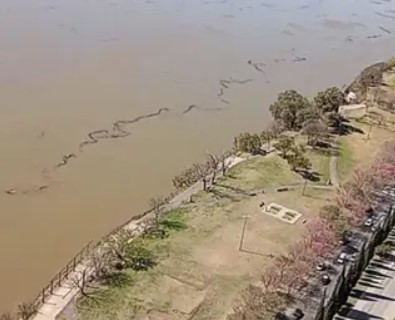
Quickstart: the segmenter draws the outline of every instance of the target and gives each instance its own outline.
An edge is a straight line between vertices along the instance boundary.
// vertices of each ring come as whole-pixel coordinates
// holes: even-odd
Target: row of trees
[[[100,287],[92,286],[92,283],[103,285],[119,286],[123,286],[129,279],[125,271],[128,269],[139,271],[145,271],[155,266],[158,261],[152,250],[146,245],[145,237],[138,237],[130,230],[122,229],[107,239],[106,243],[90,253],[89,257],[85,260],[85,268],[80,271],[76,271],[71,274],[68,279],[73,286],[78,289],[81,295],[86,298],[95,299],[95,295],[96,290],[100,290]],[[18,305],[17,313],[5,313],[0,315],[0,320],[16,320],[18,319],[27,320],[37,313],[37,304],[31,302]],[[163,219],[163,224],[167,221]]]
[[[218,172],[222,172],[223,175],[225,175],[229,164],[225,162],[227,158],[231,155],[231,151],[224,151],[220,155],[208,154],[207,160],[202,163],[196,163],[182,172],[178,175],[174,177],[172,181],[175,188],[179,191],[186,189],[194,184],[199,181],[203,181],[203,190],[207,191],[206,190],[208,185],[211,179],[211,184],[214,184],[216,180]]]
[[[233,314],[228,316],[228,320],[272,319],[275,314],[280,311],[296,298],[301,296],[307,287],[312,276],[314,276],[313,267],[322,262],[330,256],[336,246],[343,240],[347,230],[351,228],[360,226],[371,208],[375,192],[395,180],[395,140],[383,145],[375,160],[374,164],[364,170],[356,170],[351,180],[338,189],[336,198],[337,204],[322,207],[318,216],[308,221],[306,230],[301,240],[291,247],[287,254],[276,257],[271,267],[265,270],[258,284],[251,285],[246,289],[242,298],[236,303]],[[386,255],[390,250],[390,246],[384,245],[377,249],[378,254]],[[286,157],[286,152],[281,154]],[[278,150],[282,149],[277,145]]]
[[[380,189],[387,185],[395,179],[395,140],[384,144],[381,149],[372,165],[366,168],[355,170],[353,175],[350,180],[341,186],[337,191],[336,199],[339,206],[347,212],[351,225],[358,227],[367,218],[372,206],[376,190]]]
[[[292,139],[280,135],[287,130],[301,130],[308,138],[307,144],[315,147],[320,140],[328,137],[329,133],[328,126],[333,127],[339,127],[341,119],[338,114],[338,110],[340,106],[344,101],[344,95],[342,91],[334,86],[322,92],[319,92],[312,102],[295,90],[288,90],[279,94],[277,101],[270,106],[270,110],[275,120],[270,127],[259,134],[244,132],[235,137],[233,143],[233,152],[246,152],[254,154],[258,154],[262,152],[262,145],[266,145],[269,150],[272,142],[278,140],[273,146],[281,152],[284,158],[287,158],[293,170],[304,169],[308,169],[311,165],[308,160],[304,155],[304,149],[296,147]],[[206,162],[194,164],[192,167],[186,169],[180,174],[173,178],[173,185],[178,190],[182,190],[192,185],[198,181],[202,180],[204,185],[203,188],[206,190],[209,175],[213,174],[211,182],[214,184],[217,170],[221,167],[224,175],[226,169],[225,160],[232,152],[225,152],[217,156],[211,154]],[[289,151],[291,154],[286,156]]]

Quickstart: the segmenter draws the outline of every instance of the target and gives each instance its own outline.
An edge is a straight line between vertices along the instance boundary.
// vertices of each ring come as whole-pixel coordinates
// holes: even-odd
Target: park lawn
[[[340,181],[344,181],[349,177],[353,170],[355,164],[353,160],[353,153],[350,146],[348,137],[347,136],[343,136],[338,139],[338,158],[337,165],[338,173]]]
[[[318,148],[314,149],[307,145],[308,139],[306,135],[302,134],[296,134],[294,137],[296,144],[306,146],[306,155],[312,163],[312,169],[316,174],[319,178],[318,183],[326,183],[329,179],[329,167],[330,153],[330,149],[324,148]]]
[[[303,197],[301,184],[286,192],[269,191],[252,196],[243,191],[259,188],[273,187],[278,184],[287,184],[299,179],[280,158],[275,155],[264,157],[254,157],[229,170],[229,177],[222,178],[220,182],[226,186],[237,186],[237,188],[224,187],[220,185],[214,186],[214,192],[201,192],[194,197],[194,201],[170,212],[167,216],[186,225],[186,229],[171,232],[166,239],[147,240],[147,246],[151,247],[158,256],[159,263],[156,267],[146,272],[125,271],[123,277],[124,287],[101,286],[95,294],[96,298],[80,298],[77,303],[78,319],[84,320],[163,319],[181,320],[192,319],[224,319],[226,315],[231,312],[234,301],[238,298],[245,287],[259,278],[274,256],[287,252],[292,244],[300,238],[305,227],[304,221],[317,214],[320,207],[330,201],[332,192],[307,188]],[[274,202],[299,212],[304,215],[293,225],[265,214],[260,206],[261,202],[269,203]],[[244,226],[245,230],[242,245],[242,251],[239,250]],[[280,168],[281,172],[272,172]]]
[[[312,170],[318,175],[319,179],[320,180],[316,182],[325,183],[329,180],[330,176],[329,169],[329,163],[330,157],[329,152],[326,152],[326,150],[316,150],[312,149],[307,151],[307,156],[311,162],[312,164]]]
[[[230,169],[228,173],[228,177],[218,179],[218,183],[237,188],[242,188],[246,190],[258,190],[269,187],[298,183],[302,183],[303,181],[302,177],[295,172],[291,171],[287,161],[275,154],[270,154],[266,156],[253,156],[247,161],[241,162]]]
[[[383,74],[383,83],[387,86],[394,88],[395,88],[395,68],[392,68],[392,70]]]
[[[395,136],[393,132],[388,130],[353,121],[350,124],[361,130],[361,133],[356,132],[351,134],[340,137],[338,141],[339,150],[338,165],[339,177],[341,181],[346,181],[352,174],[356,168],[362,168],[374,162],[375,158],[381,147],[386,142],[392,140]]]

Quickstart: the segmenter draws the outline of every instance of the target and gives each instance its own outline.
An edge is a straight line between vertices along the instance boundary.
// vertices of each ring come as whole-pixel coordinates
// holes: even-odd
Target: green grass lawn
[[[278,186],[290,184],[297,182],[302,182],[302,178],[296,173],[291,170],[286,160],[274,154],[266,156],[256,156],[231,168],[228,172],[227,177],[219,179],[219,183],[224,183],[233,187],[243,188],[249,190],[263,189],[264,188],[274,186]]]
[[[345,136],[339,138],[338,143],[339,152],[338,157],[338,171],[340,180],[343,181],[349,176],[352,171],[354,167],[354,162],[352,152],[349,144]]]
[[[328,153],[326,152],[317,151],[313,150],[309,150],[306,155],[307,155],[312,164],[312,170],[318,174],[320,179],[319,182],[322,183],[326,183],[329,179],[329,161],[330,157]]]
[[[238,249],[240,231],[242,227],[244,212],[254,215],[259,208],[259,199],[240,193],[231,188],[250,190],[293,183],[303,180],[299,175],[291,171],[286,161],[274,154],[265,157],[257,156],[237,165],[229,170],[227,176],[222,178],[217,182],[232,188],[215,185],[216,193],[201,192],[194,197],[194,202],[177,209],[172,210],[162,218],[162,223],[168,230],[168,237],[161,239],[142,238],[144,247],[152,250],[158,261],[158,265],[147,271],[124,270],[104,283],[94,285],[93,293],[90,298],[80,297],[77,301],[77,309],[78,319],[85,320],[93,319],[98,320],[145,319],[155,313],[154,319],[158,319],[165,314],[175,320],[186,319],[173,310],[185,310],[185,314],[189,314],[191,306],[198,305],[196,319],[220,319],[228,312],[235,298],[251,280],[251,273],[260,271],[265,262],[262,256],[240,256]],[[258,243],[261,251],[274,252],[285,249],[298,233],[292,233],[288,231],[295,228],[259,214],[255,223],[249,227],[254,228],[258,222],[262,226],[249,234],[248,240],[253,244]],[[283,239],[278,243],[254,232],[261,231],[268,235],[271,229]]]

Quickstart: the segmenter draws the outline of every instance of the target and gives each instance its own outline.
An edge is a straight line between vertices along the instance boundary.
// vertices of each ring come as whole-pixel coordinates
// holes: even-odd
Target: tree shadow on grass
[[[342,123],[339,129],[339,134],[342,135],[348,135],[354,133],[364,134],[365,132],[361,129],[350,124],[346,123]]]
[[[212,188],[209,191],[214,197],[219,199],[221,198],[225,198],[230,200],[234,202],[240,202],[241,200],[236,197],[232,196],[227,193],[219,191],[218,189]]]
[[[228,189],[238,194],[244,195],[246,196],[250,196],[250,192],[247,191],[241,188],[237,187],[235,187],[223,184],[217,183],[216,185],[217,187],[221,187],[225,189]]]
[[[321,174],[315,171],[303,170],[298,170],[297,173],[300,174],[303,179],[313,182],[319,182]]]

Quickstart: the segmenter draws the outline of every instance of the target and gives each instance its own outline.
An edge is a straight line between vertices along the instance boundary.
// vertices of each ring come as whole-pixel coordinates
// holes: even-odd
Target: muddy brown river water
[[[309,95],[328,86],[348,83],[366,65],[395,54],[395,3],[388,0],[299,0],[221,0],[0,0],[0,305],[0,311],[13,308],[17,303],[32,298],[62,266],[90,240],[98,238],[129,218],[145,209],[149,196],[168,193],[174,175],[193,162],[203,158],[207,151],[220,151],[231,143],[233,136],[244,130],[261,130],[271,120],[267,107],[281,89],[295,88]],[[155,112],[161,108],[169,108],[167,112],[122,127],[132,134],[124,138],[100,140],[79,150],[80,143],[89,139],[87,133],[98,130],[109,130],[116,120],[127,120]],[[221,92],[220,80],[239,80],[246,83],[232,83]],[[65,166],[52,170],[68,154],[75,154]],[[199,107],[182,114],[191,104]],[[6,191],[13,188],[17,193],[10,195]]]

